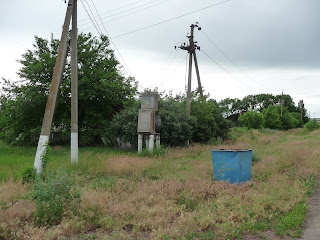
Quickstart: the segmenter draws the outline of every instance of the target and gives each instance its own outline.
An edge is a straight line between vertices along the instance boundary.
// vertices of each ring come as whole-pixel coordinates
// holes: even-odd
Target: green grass
[[[107,236],[112,239],[240,239],[245,235],[254,235],[264,238],[264,231],[270,230],[282,237],[296,238],[301,235],[301,226],[304,221],[306,212],[306,203],[317,185],[316,177],[320,169],[320,156],[318,148],[320,141],[320,131],[311,132],[301,129],[286,132],[263,129],[258,131],[238,128],[232,130],[230,139],[217,146],[213,145],[192,145],[188,148],[166,148],[156,151],[152,155],[145,150],[140,156],[134,151],[125,151],[107,148],[80,148],[79,166],[70,165],[70,151],[68,147],[52,148],[48,155],[49,161],[46,169],[53,170],[64,168],[74,180],[81,194],[81,200],[76,212],[65,212],[61,223],[56,227],[61,230],[59,238],[100,238]],[[5,180],[0,187],[0,220],[6,228],[6,234],[3,238],[18,237],[24,235],[45,239],[55,239],[55,228],[48,227],[45,231],[34,226],[34,220],[26,208],[20,209],[21,221],[10,217],[10,211],[18,206],[14,205],[20,199],[24,199],[25,203],[32,204],[32,200],[23,197],[29,194],[32,183],[22,188],[19,182],[14,183],[10,179],[20,180],[20,173],[25,167],[33,165],[36,147],[13,147],[0,144],[0,178]],[[253,149],[252,181],[241,185],[232,185],[223,182],[213,181],[211,149],[236,148]],[[30,228],[19,228],[26,225],[25,220]]]

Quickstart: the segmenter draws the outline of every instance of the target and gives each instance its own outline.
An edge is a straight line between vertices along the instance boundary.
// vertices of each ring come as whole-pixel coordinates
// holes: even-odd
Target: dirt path
[[[314,193],[308,204],[308,210],[304,227],[304,231],[303,235],[301,239],[304,240],[319,240],[320,238],[320,188],[318,187],[316,191]]]

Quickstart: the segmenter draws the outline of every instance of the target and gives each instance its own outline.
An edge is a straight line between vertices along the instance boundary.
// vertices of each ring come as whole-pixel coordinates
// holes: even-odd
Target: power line
[[[165,63],[162,69],[160,74],[164,74],[170,66],[172,63],[176,58],[180,51],[176,51],[176,53],[173,57],[169,63],[170,64]],[[159,80],[157,79],[151,83],[150,87],[154,86],[157,82]],[[170,58],[170,57],[173,52],[172,50],[171,53],[168,59],[169,62]],[[159,86],[162,86],[163,82],[167,80],[163,80],[161,85]],[[158,79],[159,78],[160,75],[158,75]],[[174,48],[173,50],[175,50]]]
[[[140,9],[136,11],[131,12],[122,16],[115,18],[105,22],[106,23],[111,22],[116,20],[130,15],[144,10],[158,5],[168,1],[170,0],[165,0],[161,2],[158,2],[159,0],[156,0],[149,2],[145,4],[128,9],[121,12],[120,12],[110,15],[101,18],[104,19],[109,18],[113,16],[116,16],[120,14],[125,13],[132,10],[148,5],[152,4],[151,3],[157,2],[159,3]],[[87,24],[91,22],[89,22],[81,24],[81,26],[87,25]],[[100,16],[102,15],[101,13]]]
[[[142,28],[138,29],[125,33],[118,35],[114,37],[113,38],[113,39],[128,35],[133,33],[137,32],[153,27],[160,25],[164,23],[172,21],[189,15],[205,10],[222,4],[232,1],[233,0],[227,0],[217,3],[211,5],[194,11],[188,13],[175,17],[159,22]]]
[[[160,74],[158,76],[162,73],[170,60],[171,57],[175,49],[173,47],[172,49],[169,54],[169,55],[164,62],[164,63],[160,69],[161,69],[160,72]],[[156,83],[158,79],[156,79],[151,83],[150,87],[154,86]]]
[[[110,40],[110,41],[113,45],[120,56],[123,62],[127,68],[128,70],[129,75],[133,75],[129,73],[131,72],[122,55],[117,47],[113,41],[110,37],[103,22],[102,21],[102,20],[93,1],[94,0],[91,0],[91,1],[100,20],[105,31],[107,36]]]
[[[178,63],[175,68],[172,72],[172,73],[176,72],[176,71],[180,66],[182,62],[183,62],[185,58],[183,58],[182,61],[178,62]],[[161,84],[158,86],[160,87],[165,83],[167,82],[169,78],[165,78],[165,80],[163,80]]]
[[[90,5],[89,5],[87,0],[84,0],[88,7],[91,13],[93,19],[97,26],[100,31],[100,33],[102,33],[101,29],[92,11]]]
[[[237,68],[239,72],[241,72],[246,77],[251,80],[255,82],[250,76],[241,70],[239,66],[229,57],[228,57],[220,47],[210,39],[208,35],[202,30],[203,31],[201,31],[206,38],[222,53],[224,57],[225,57],[230,61],[233,66]]]
[[[218,45],[211,40],[206,33],[202,30],[203,31],[201,31],[204,36],[220,51],[235,67],[240,71],[241,71],[240,69],[235,62],[230,59],[221,49]]]
[[[163,71],[167,71],[167,70],[170,66],[177,56],[179,52],[180,51],[176,51],[176,53],[172,59],[169,63],[163,70]]]
[[[204,51],[202,50],[204,49],[199,50],[202,52],[217,65],[224,71],[230,75],[230,76],[234,78],[240,82],[245,86],[251,90],[253,90],[252,88],[236,77],[230,72],[219,64],[218,62],[211,57]]]
[[[93,20],[92,20],[91,16],[88,11],[86,7],[83,2],[85,0],[80,0],[82,5],[90,19],[94,26],[99,35],[101,35],[101,33]]]
[[[135,2],[134,2],[130,4],[117,8],[103,13],[100,15],[102,15],[112,12],[116,11],[120,9],[125,8],[127,7],[143,1],[146,1],[144,0],[140,0]],[[87,18],[87,19],[80,20],[79,22],[83,22],[88,20],[91,18]]]

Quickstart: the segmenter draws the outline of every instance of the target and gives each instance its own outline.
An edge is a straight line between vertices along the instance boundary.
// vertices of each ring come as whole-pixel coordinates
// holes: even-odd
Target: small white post
[[[140,154],[142,151],[143,138],[142,134],[138,134],[138,153]]]
[[[150,135],[149,136],[149,152],[153,152],[154,144],[154,135],[152,134]]]
[[[160,147],[160,134],[156,134],[156,148],[159,149]]]
[[[144,136],[145,140],[145,144],[148,149],[149,147],[149,136],[147,135]]]

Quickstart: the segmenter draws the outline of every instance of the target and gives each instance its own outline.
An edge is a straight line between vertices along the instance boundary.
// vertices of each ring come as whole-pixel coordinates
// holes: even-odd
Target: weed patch
[[[65,171],[60,170],[58,171],[47,171],[44,177],[39,175],[36,178],[34,186],[34,190],[32,196],[35,201],[37,208],[36,212],[34,213],[35,223],[39,226],[49,226],[57,224],[61,222],[64,212],[70,210],[72,206],[75,208],[74,204],[77,204],[80,197],[80,193],[75,189],[74,184],[71,177],[67,175]]]

